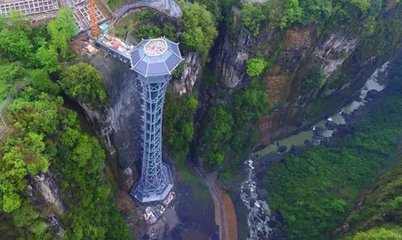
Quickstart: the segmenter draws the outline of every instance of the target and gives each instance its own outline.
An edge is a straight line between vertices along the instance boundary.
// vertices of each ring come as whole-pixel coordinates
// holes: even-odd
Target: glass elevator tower
[[[173,186],[173,182],[169,166],[162,162],[162,120],[165,92],[173,71],[178,65],[183,60],[177,43],[164,38],[142,40],[134,49],[131,53],[131,67],[137,73],[136,82],[141,101],[141,156],[142,160],[141,175],[139,180],[130,192],[130,195],[143,203],[164,200]]]

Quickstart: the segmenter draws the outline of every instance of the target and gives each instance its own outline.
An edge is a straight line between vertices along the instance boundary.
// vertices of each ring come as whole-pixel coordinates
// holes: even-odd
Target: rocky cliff
[[[389,59],[401,45],[399,41],[380,29],[390,23],[390,18],[378,19],[377,32],[369,36],[354,31],[352,26],[335,26],[330,29],[323,28],[321,24],[295,24],[285,30],[263,28],[256,37],[243,26],[231,29],[229,25],[222,24],[215,46],[210,53],[211,63],[208,67],[214,70],[218,83],[212,86],[199,86],[205,66],[199,54],[195,52],[186,52],[181,74],[172,80],[171,85],[174,93],[178,95],[200,94],[199,98],[201,109],[197,115],[196,127],[202,124],[204,114],[216,97],[219,102],[230,101],[230,94],[247,84],[249,79],[246,73],[247,59],[257,57],[267,60],[268,67],[261,77],[264,83],[266,93],[272,106],[272,110],[263,116],[258,125],[260,137],[257,145],[265,145],[280,137],[307,126],[317,118],[330,112],[345,101],[345,99],[353,96],[354,91],[360,88],[366,78],[379,66]],[[134,81],[129,69],[116,61],[96,58],[92,61],[102,71],[106,81],[106,86],[110,99],[108,107],[100,114],[83,105],[90,119],[100,127],[99,134],[105,137],[106,142],[116,147],[121,168],[125,169],[133,163],[138,153],[135,138],[138,132],[135,127],[138,117],[136,113],[137,103]],[[307,88],[305,82],[309,75],[315,72],[319,75],[319,84]],[[240,8],[230,7],[236,22],[240,22]],[[401,11],[392,6],[387,9],[389,16],[399,16]],[[375,50],[376,44],[381,46],[381,50]],[[196,129],[195,142],[199,138]]]
[[[201,62],[201,58],[199,53],[195,52],[191,52],[185,55],[183,62],[183,71],[181,74],[181,76],[173,80],[174,91],[175,90],[180,95],[187,94],[191,94],[196,83],[199,79],[202,71],[203,63]]]
[[[30,200],[34,205],[39,206],[46,206],[45,209],[50,213],[46,219],[46,223],[53,233],[60,238],[63,238],[64,234],[63,232],[64,230],[61,222],[58,216],[62,216],[65,212],[65,207],[63,203],[62,196],[59,185],[55,181],[50,170],[48,172],[35,176],[30,179],[30,183],[27,187],[27,194]]]
[[[221,33],[221,37],[213,57],[215,72],[219,76],[224,89],[233,89],[238,88],[249,80],[246,73],[246,64],[248,59],[252,57],[261,57],[268,60],[271,65],[263,77],[265,82],[265,90],[270,101],[274,106],[273,110],[260,121],[259,127],[261,134],[260,144],[267,144],[277,137],[287,134],[307,124],[301,117],[301,113],[310,105],[329,98],[338,99],[339,103],[343,102],[341,98],[353,95],[353,90],[362,86],[363,80],[388,59],[392,56],[396,49],[400,49],[401,45],[399,41],[387,42],[386,49],[394,49],[387,51],[375,51],[367,46],[385,37],[382,31],[369,37],[354,33],[351,26],[339,26],[323,31],[322,26],[316,25],[297,25],[283,31],[276,29],[264,29],[256,38],[244,26],[237,29],[233,35],[233,30],[224,29]],[[309,89],[303,86],[303,82],[308,74],[315,71],[320,71],[322,81],[319,87]],[[239,9],[233,7],[234,17],[239,18]],[[400,11],[395,9],[387,14],[399,15]],[[320,114],[325,114],[328,109],[322,108]],[[365,50],[367,54],[362,54]]]
[[[46,172],[46,173],[33,177],[32,182],[30,189],[34,190],[34,192],[39,193],[42,199],[48,204],[50,208],[53,208],[56,212],[58,214],[62,214],[65,212],[65,208],[63,203],[61,197],[59,186],[59,185],[55,183],[54,179],[50,171]],[[28,195],[32,196],[34,195],[30,194]]]

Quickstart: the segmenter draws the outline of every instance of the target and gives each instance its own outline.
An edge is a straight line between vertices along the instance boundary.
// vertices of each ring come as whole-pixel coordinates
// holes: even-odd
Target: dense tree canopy
[[[366,13],[370,7],[371,5],[370,0],[351,0],[351,2],[350,2],[352,5],[357,7],[361,12]]]
[[[355,134],[343,137],[335,147],[318,146],[305,151],[298,155],[287,155],[285,161],[274,163],[268,171],[266,182],[270,188],[268,200],[272,208],[279,211],[284,219],[286,231],[290,239],[328,239],[331,232],[338,227],[352,206],[352,201],[356,196],[359,190],[375,177],[379,170],[390,161],[390,156],[396,148],[401,136],[402,128],[401,122],[402,118],[402,81],[393,84],[393,93],[376,104],[370,108],[367,117],[359,122],[354,124]],[[370,208],[371,213],[379,207]],[[386,203],[384,198],[380,203]],[[374,236],[375,230],[370,234]]]
[[[259,7],[251,3],[245,3],[242,5],[241,18],[242,22],[244,25],[246,27],[252,32],[255,37],[259,34],[260,30],[260,26],[262,22],[262,21],[266,19],[266,17],[262,9],[262,8]]]
[[[66,58],[69,54],[69,50],[68,41],[77,34],[74,18],[70,9],[60,9],[56,18],[49,23],[47,29],[43,27],[35,28],[31,28],[27,19],[19,13],[15,12],[11,14],[10,18],[6,19],[1,15],[0,18],[0,52],[2,56],[10,59],[11,60],[21,60],[27,63],[38,67],[42,67],[49,72],[54,72],[60,69],[58,58]]]
[[[402,239],[402,228],[392,228],[388,229],[384,228],[377,228],[373,229],[370,229],[370,230],[366,232],[362,232],[358,233],[350,239],[353,240],[397,240]]]
[[[264,90],[264,86],[258,80],[252,80],[246,88],[239,90],[234,96],[234,116],[237,126],[244,126],[250,124],[252,124],[265,114],[269,107],[268,98]]]
[[[328,28],[341,24],[346,24],[355,21],[363,28],[378,15],[382,7],[382,0],[376,0],[374,1],[366,0],[282,0],[272,0],[265,3],[251,4],[253,3],[246,3],[241,5],[241,17],[243,25],[247,28],[252,31],[255,37],[263,27],[277,27],[284,29],[296,23],[305,24],[315,23]]]
[[[89,64],[78,64],[67,68],[63,73],[63,79],[59,79],[59,71],[62,65],[60,61],[70,56],[68,42],[76,32],[71,10],[61,9],[55,20],[51,21],[47,27],[31,28],[21,15],[15,14],[6,20],[0,14],[0,92],[1,100],[7,95],[11,95],[14,99],[8,107],[4,110],[9,127],[7,134],[1,136],[0,163],[0,206],[1,218],[13,222],[21,239],[33,239],[48,240],[57,238],[48,223],[50,217],[56,216],[64,230],[65,239],[130,239],[129,231],[113,201],[112,190],[104,175],[105,167],[105,154],[98,140],[81,129],[77,114],[63,106],[63,99],[59,94],[60,87],[57,83],[58,80],[66,93],[74,99],[98,103],[106,97],[100,82],[100,74]],[[32,184],[33,178],[50,170],[54,181],[62,184],[63,200],[68,213],[60,214],[44,201],[31,200],[42,198],[34,191],[35,196],[30,196],[28,184]]]
[[[307,89],[314,89],[318,87],[322,87],[324,82],[323,76],[324,78],[324,73],[322,69],[320,68],[316,68],[318,69],[313,69],[308,72],[304,77],[302,81],[303,87],[305,87]]]
[[[11,28],[8,22],[3,15],[0,15],[0,51],[8,57],[14,59],[26,59],[31,57],[32,51],[34,47],[32,42],[30,38],[32,33],[31,29],[29,28],[26,20],[19,14],[15,12],[11,14],[9,20],[12,25]]]
[[[105,154],[97,139],[84,133],[79,125],[77,114],[63,107],[63,101],[61,97],[49,95],[36,89],[28,87],[13,102],[9,107],[7,117],[15,130],[14,134],[9,136],[2,148],[2,161],[0,161],[0,205],[3,211],[10,213],[15,218],[16,226],[20,228],[23,235],[29,238],[34,237],[38,239],[53,239],[47,226],[43,224],[43,216],[39,216],[36,210],[26,200],[25,191],[26,193],[27,176],[34,176],[46,172],[49,168],[58,173],[66,199],[66,205],[69,210],[67,215],[62,217],[68,239],[128,239],[129,233],[122,219],[113,205],[110,186],[104,182],[103,173],[105,166]],[[28,214],[33,218],[21,219],[22,212]]]
[[[66,58],[69,51],[68,42],[71,38],[77,34],[77,29],[73,15],[72,9],[60,9],[58,12],[57,18],[48,24],[48,29],[53,47],[54,48],[50,50],[55,50],[59,51],[62,57]]]
[[[198,106],[198,100],[193,96],[188,97],[180,96],[173,96],[169,94],[165,100],[164,113],[164,144],[168,145],[172,155],[175,157],[179,155],[180,156],[187,154],[189,144],[193,138],[194,132],[194,120],[195,112]]]
[[[206,119],[206,124],[201,141],[202,141],[204,145],[203,153],[202,155],[205,161],[206,166],[210,167],[214,167],[218,166],[222,164],[226,156],[230,139],[232,135],[233,125],[233,118],[224,106],[218,106],[211,109],[207,118]]]
[[[85,102],[90,103],[95,106],[99,106],[106,97],[106,93],[102,85],[100,72],[92,66],[88,64],[84,63],[79,63],[69,67],[62,73],[62,77],[60,81],[60,85],[69,97],[80,102]]]
[[[183,13],[183,21],[184,31],[182,37],[183,43],[188,50],[192,51],[196,51],[200,53],[205,59],[210,49],[213,45],[214,41],[218,34],[214,17],[206,8],[205,6],[195,2],[194,4],[186,3],[182,3]]]

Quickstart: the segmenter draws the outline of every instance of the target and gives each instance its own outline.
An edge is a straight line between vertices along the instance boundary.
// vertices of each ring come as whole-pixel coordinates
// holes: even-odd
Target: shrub
[[[267,65],[267,63],[264,59],[258,58],[249,58],[247,62],[246,69],[247,75],[250,77],[254,77],[258,76],[263,72]]]

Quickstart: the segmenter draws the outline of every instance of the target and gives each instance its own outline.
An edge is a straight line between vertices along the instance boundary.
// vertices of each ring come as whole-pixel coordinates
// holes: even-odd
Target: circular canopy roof
[[[159,38],[155,39],[145,39],[140,42],[131,53],[131,62],[133,70],[142,75],[146,77],[157,76],[170,75],[177,66],[183,59],[179,50],[178,43],[175,43],[165,38]]]

